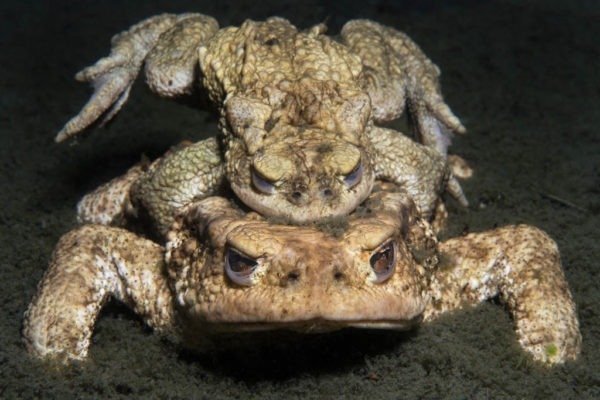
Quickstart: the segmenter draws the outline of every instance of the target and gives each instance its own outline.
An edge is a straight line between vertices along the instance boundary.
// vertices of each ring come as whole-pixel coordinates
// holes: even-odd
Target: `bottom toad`
[[[305,332],[322,332],[349,327],[394,329],[407,329],[416,324],[433,320],[442,314],[497,297],[505,304],[514,321],[520,346],[537,360],[548,365],[577,358],[581,341],[574,303],[562,270],[556,244],[542,231],[527,225],[509,226],[439,242],[427,222],[419,217],[414,204],[405,194],[379,191],[344,222],[333,229],[316,226],[287,226],[268,221],[253,212],[245,214],[223,197],[210,197],[186,206],[176,220],[166,238],[166,247],[121,228],[98,225],[84,225],[64,235],[58,244],[49,267],[25,316],[23,333],[27,349],[33,355],[67,362],[86,358],[96,319],[109,298],[116,298],[138,313],[150,327],[191,347],[200,347],[209,337],[227,332],[284,329]]]

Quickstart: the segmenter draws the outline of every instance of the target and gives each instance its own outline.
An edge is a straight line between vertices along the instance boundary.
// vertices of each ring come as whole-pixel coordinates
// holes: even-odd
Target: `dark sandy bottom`
[[[349,6],[343,2],[291,1],[242,2],[190,1],[70,1],[1,3],[0,46],[0,130],[0,398],[283,398],[380,398],[435,399],[600,398],[600,291],[599,287],[600,165],[600,9],[595,1],[564,2],[476,1],[366,1]],[[95,129],[77,143],[54,145],[53,135],[87,100],[89,89],[71,79],[76,71],[108,53],[110,37],[138,20],[160,12],[200,11],[215,16],[223,26],[280,14],[302,27],[327,20],[333,34],[350,18],[367,17],[408,32],[442,69],[445,98],[469,129],[467,136],[456,138],[452,151],[467,158],[477,173],[463,185],[472,204],[468,211],[452,206],[448,236],[513,223],[528,223],[544,229],[559,243],[567,276],[578,306],[584,346],[579,361],[547,370],[527,361],[516,343],[511,323],[503,308],[491,302],[409,333],[344,332],[306,338],[274,338],[278,346],[250,347],[208,356],[193,356],[146,330],[135,316],[120,307],[110,307],[99,319],[88,364],[57,372],[26,355],[20,341],[21,320],[59,236],[75,226],[74,205],[84,192],[119,174],[145,154],[154,157],[184,138],[196,139],[216,133],[215,120],[207,114],[153,97],[143,85],[137,84],[127,106],[108,129]]]

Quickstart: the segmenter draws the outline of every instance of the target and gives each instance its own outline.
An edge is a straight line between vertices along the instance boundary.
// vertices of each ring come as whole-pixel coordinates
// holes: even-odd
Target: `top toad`
[[[220,185],[228,181],[236,195],[251,208],[266,215],[282,217],[298,223],[347,214],[369,195],[375,178],[393,181],[410,194],[425,217],[431,216],[437,206],[440,192],[445,190],[466,206],[466,199],[445,160],[450,131],[463,132],[464,128],[444,102],[439,89],[439,70],[405,34],[368,20],[351,20],[342,29],[340,43],[324,35],[326,27],[322,24],[300,32],[287,20],[275,16],[263,22],[246,21],[241,26],[220,29],[213,18],[199,14],[162,14],[148,19],[113,37],[111,54],[78,73],[77,80],[91,82],[95,90],[90,100],[77,115],[66,124],[55,139],[59,142],[77,134],[101,118],[106,121],[112,118],[127,100],[131,86],[144,65],[147,84],[160,96],[173,98],[201,93],[208,96],[219,112],[222,135],[218,142],[211,139],[198,143],[183,169],[200,178],[202,184],[186,189],[183,204],[216,192]],[[418,139],[422,144],[412,142],[398,132],[374,125],[400,117],[406,105],[415,124]],[[183,191],[176,187],[170,189],[177,193]]]

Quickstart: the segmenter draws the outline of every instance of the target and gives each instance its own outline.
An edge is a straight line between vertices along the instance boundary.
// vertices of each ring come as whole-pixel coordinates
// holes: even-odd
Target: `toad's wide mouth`
[[[274,330],[286,330],[304,334],[318,334],[336,331],[347,328],[369,329],[376,330],[392,330],[405,331],[411,329],[421,321],[421,315],[408,320],[394,320],[390,319],[378,320],[334,320],[319,318],[297,321],[281,321],[275,322],[271,321],[217,322],[207,322],[203,323],[203,329],[206,333],[213,334],[243,332],[256,332]]]

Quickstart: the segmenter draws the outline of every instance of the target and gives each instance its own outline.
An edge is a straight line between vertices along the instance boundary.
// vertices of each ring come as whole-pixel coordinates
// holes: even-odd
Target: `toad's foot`
[[[218,30],[218,23],[213,19],[202,14],[163,14],[146,19],[112,38],[110,55],[99,60],[93,65],[82,70],[76,76],[77,80],[91,83],[95,92],[82,110],[65,125],[55,138],[55,142],[61,142],[79,133],[101,118],[103,123],[108,122],[121,108],[128,98],[131,87],[145,61],[147,81],[152,90],[163,96],[173,97],[191,92],[195,81],[195,67],[197,63],[197,49],[199,44]],[[162,46],[172,46],[172,51],[166,53]],[[159,37],[161,45],[156,47]]]
[[[516,324],[516,330],[521,346],[537,360],[547,364],[559,363],[576,358],[580,351],[581,338],[573,300],[561,266],[558,249],[554,241],[537,228],[524,225],[505,227],[482,233],[470,234],[464,237],[451,239],[441,244],[440,248],[446,255],[446,260],[450,265],[438,269],[432,282],[432,301],[424,315],[425,320],[432,320],[443,313],[499,296],[506,305]]]
[[[77,204],[77,218],[79,223],[95,224],[119,226],[124,226],[130,218],[137,216],[137,208],[132,204],[130,191],[131,187],[144,173],[148,167],[144,161],[133,166],[123,175],[119,176],[100,186],[91,192],[86,194]]]
[[[366,86],[372,102],[374,120],[379,121],[388,121],[399,117],[407,104],[416,128],[417,135],[420,141],[435,148],[446,155],[451,136],[450,132],[465,133],[465,128],[443,100],[439,83],[440,72],[437,66],[430,61],[416,44],[404,33],[368,20],[355,20],[347,23],[343,28],[341,33],[343,41],[356,54],[361,58],[366,72]]]
[[[473,170],[465,159],[457,155],[453,154],[449,154],[447,157],[447,160],[453,175],[458,178],[463,179],[467,179],[471,178],[474,172]]]

